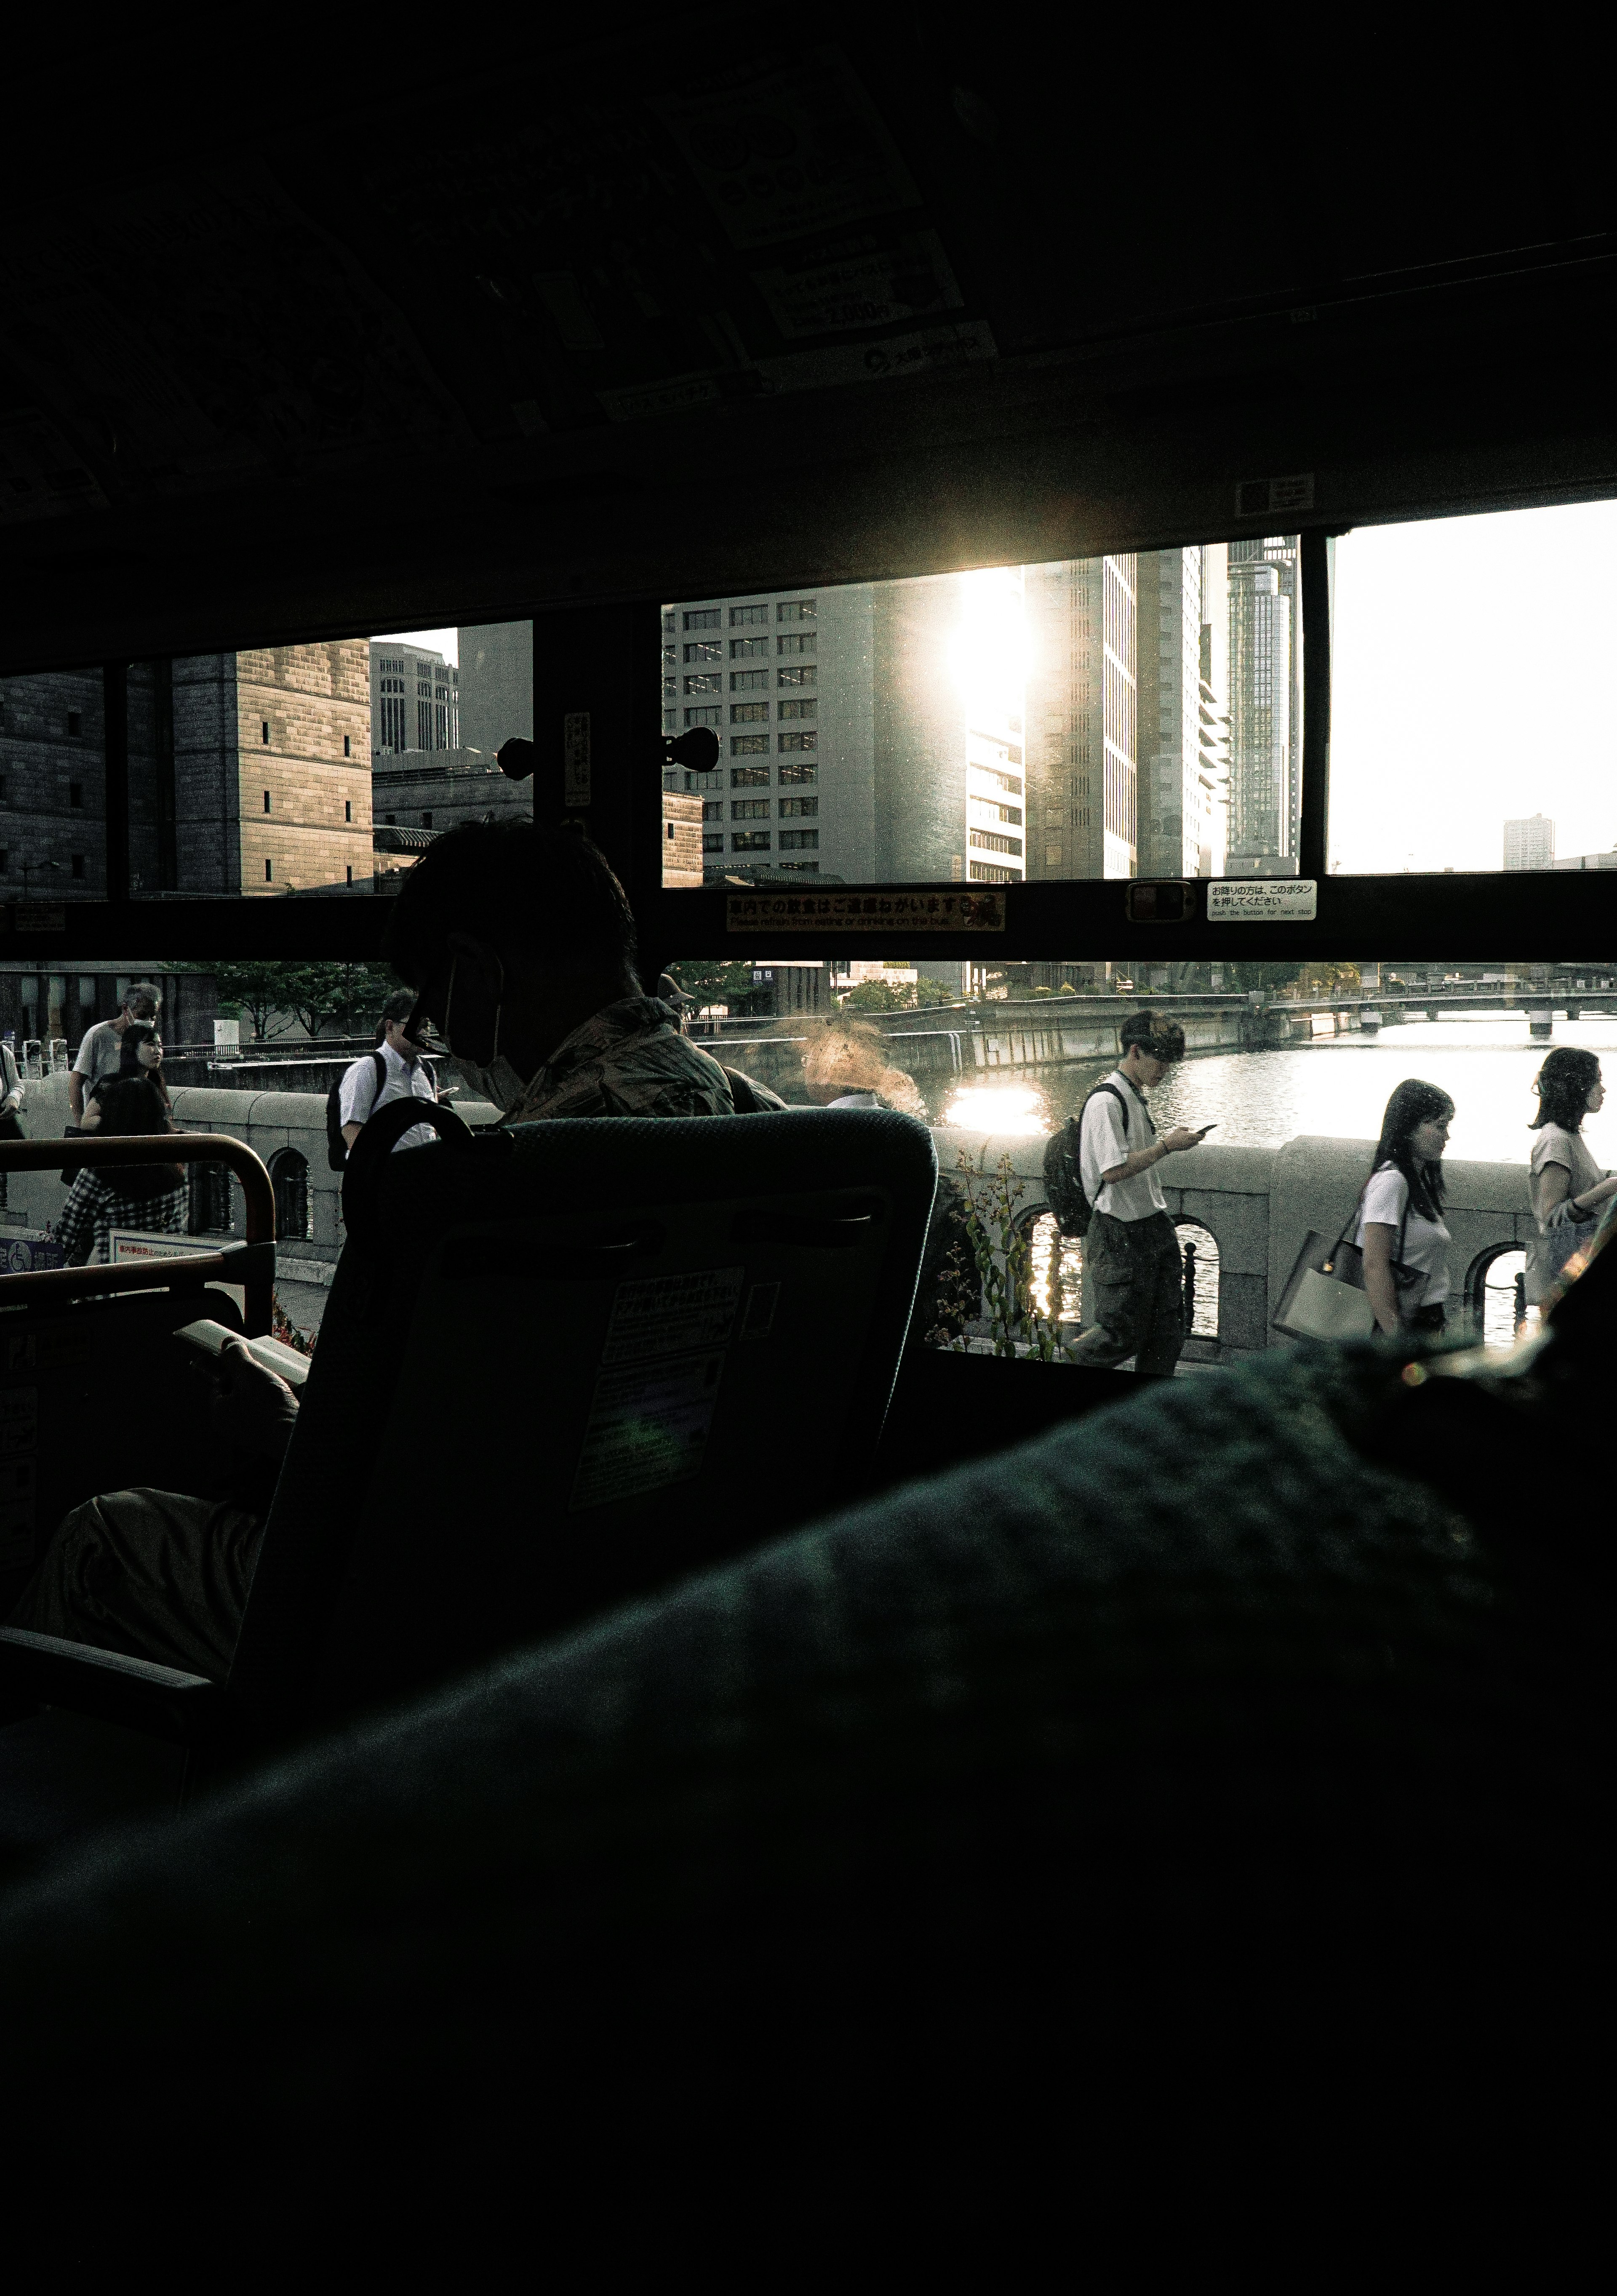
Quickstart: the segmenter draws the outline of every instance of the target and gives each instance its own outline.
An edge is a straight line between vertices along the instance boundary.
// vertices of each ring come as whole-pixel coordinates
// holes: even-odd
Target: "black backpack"
[[[325,1106],[326,1128],[329,1169],[341,1172],[346,1167],[348,1149],[343,1138],[341,1111],[341,1078],[328,1092]],[[386,1066],[383,1054],[379,1047],[370,1056],[376,1064],[378,1095],[385,1084]]]
[[[1047,1197],[1063,1236],[1083,1237],[1088,1234],[1095,1212],[1082,1185],[1080,1172],[1080,1140],[1082,1119],[1090,1101],[1103,1092],[1117,1100],[1123,1111],[1125,1136],[1129,1129],[1129,1109],[1124,1095],[1110,1083],[1102,1083],[1088,1095],[1078,1113],[1068,1120],[1048,1141],[1043,1168]]]

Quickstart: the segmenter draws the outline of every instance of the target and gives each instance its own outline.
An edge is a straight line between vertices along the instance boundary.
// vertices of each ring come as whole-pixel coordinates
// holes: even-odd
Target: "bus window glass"
[[[435,835],[463,820],[531,816],[531,783],[511,782],[498,768],[495,753],[513,734],[532,738],[532,624],[527,621],[414,631],[137,663],[130,673],[131,890],[138,897],[390,893]]]
[[[1309,1227],[1336,1235],[1351,1221],[1391,1094],[1409,1078],[1431,1084],[1451,1103],[1447,1321],[1504,1345],[1536,1314],[1541,1297],[1530,1260],[1529,1159],[1539,1140],[1535,1081],[1550,1054],[1598,1100],[1605,1071],[1617,1078],[1617,966],[1591,963],[1334,961],[966,964],[917,953],[913,960],[788,958],[764,947],[751,958],[671,967],[690,999],[688,1025],[732,1062],[801,1106],[860,1092],[921,1116],[933,1130],[941,1171],[973,1194],[981,1239],[1001,1250],[1007,1230],[1027,1242],[1026,1308],[1060,1353],[1094,1316],[1083,1292],[1083,1242],[1058,1234],[1045,1190],[1046,1144],[1120,1062],[1121,1023],[1145,1005],[1179,1021],[1188,1052],[1146,1095],[1158,1135],[1211,1126],[1203,1147],[1164,1158],[1157,1171],[1186,1268],[1186,1367],[1282,1343],[1270,1316]],[[935,1344],[1038,1353],[1038,1330],[1001,1331],[970,1283],[969,1313],[949,1304],[948,1285],[924,1308]],[[1617,1166],[1617,1115],[1593,1107],[1580,1130],[1594,1170]]]
[[[0,677],[0,901],[56,906],[77,899],[106,898],[104,696],[102,669],[94,667]]]
[[[1328,866],[1343,874],[1617,867],[1617,808],[1606,663],[1617,616],[1617,504],[1604,503],[1360,529],[1334,543]]]
[[[720,743],[714,771],[665,773],[664,885],[1014,882],[1038,879],[1296,873],[1301,796],[1302,676],[1297,537],[1283,537],[861,585],[677,603],[662,610],[663,733],[710,726]]]

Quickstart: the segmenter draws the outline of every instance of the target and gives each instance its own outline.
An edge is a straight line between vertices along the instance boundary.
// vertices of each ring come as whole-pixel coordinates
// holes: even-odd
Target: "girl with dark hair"
[[[1591,1243],[1604,1207],[1617,1192],[1617,1177],[1604,1176],[1580,1135],[1584,1115],[1599,1111],[1605,1096],[1599,1061],[1592,1052],[1576,1047],[1555,1047],[1546,1056],[1533,1086],[1540,1106],[1530,1128],[1538,1133],[1530,1160],[1529,1197],[1537,1232],[1528,1238],[1525,1297],[1529,1306],[1541,1307],[1572,1255]]]
[[[133,1229],[144,1233],[182,1234],[186,1226],[187,1201],[184,1176],[177,1164],[154,1164],[78,1168],[57,1232],[69,1266],[108,1261],[112,1230]],[[91,1137],[166,1135],[176,1130],[154,1071],[135,1061],[130,1073],[102,1080],[85,1104],[81,1132]]]
[[[1441,1217],[1444,1191],[1441,1160],[1455,1106],[1448,1095],[1432,1084],[1408,1078],[1395,1089],[1386,1106],[1369,1180],[1361,1199],[1356,1242],[1363,1256],[1364,1285],[1381,1330],[1392,1337],[1409,1331],[1441,1332],[1444,1327],[1449,1285],[1446,1251],[1451,1238]]]

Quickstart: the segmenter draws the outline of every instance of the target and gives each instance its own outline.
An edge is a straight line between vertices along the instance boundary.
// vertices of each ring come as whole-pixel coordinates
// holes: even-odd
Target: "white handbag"
[[[1276,1316],[1276,1326],[1292,1335],[1340,1342],[1367,1339],[1375,1328],[1375,1312],[1367,1294],[1320,1268],[1305,1267],[1284,1307],[1285,1323]]]

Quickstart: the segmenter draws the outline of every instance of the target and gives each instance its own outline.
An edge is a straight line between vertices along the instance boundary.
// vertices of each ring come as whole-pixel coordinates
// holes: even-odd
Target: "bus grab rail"
[[[243,1185],[247,1245],[275,1244],[274,1185],[264,1162],[246,1144],[227,1136],[177,1134],[130,1136],[98,1140],[93,1134],[68,1139],[0,1141],[0,1172],[57,1168],[68,1163],[86,1167],[170,1163],[220,1162],[234,1171]],[[254,1252],[246,1274],[235,1260],[236,1247],[179,1255],[123,1267],[94,1266],[21,1272],[4,1277],[0,1304],[23,1304],[42,1295],[94,1294],[163,1287],[182,1275],[188,1283],[237,1280],[244,1274],[244,1324],[249,1337],[267,1335],[272,1321],[273,1267],[258,1272],[266,1254]]]

